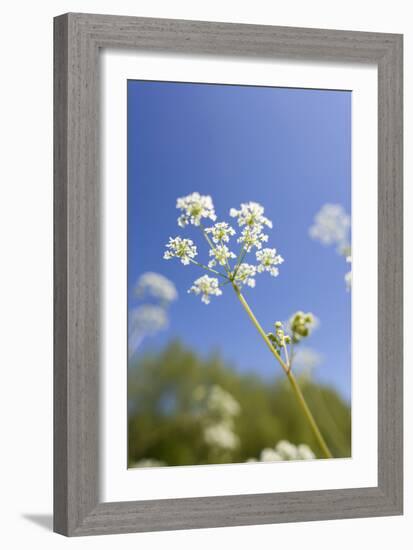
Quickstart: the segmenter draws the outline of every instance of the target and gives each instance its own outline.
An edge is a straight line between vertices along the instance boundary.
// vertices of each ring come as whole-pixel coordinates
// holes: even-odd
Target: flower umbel
[[[263,243],[268,242],[268,235],[263,232],[264,227],[272,228],[272,223],[264,214],[264,208],[256,202],[242,203],[239,209],[231,208],[230,215],[235,218],[242,231],[237,240],[241,245],[237,254],[229,248],[228,242],[237,232],[228,222],[220,221],[209,227],[203,227],[202,218],[216,220],[214,207],[211,197],[195,192],[189,195],[177,199],[176,206],[182,213],[178,220],[178,225],[184,227],[190,224],[199,227],[209,246],[209,262],[200,263],[194,259],[198,254],[197,249],[192,240],[179,237],[169,239],[164,259],[178,258],[185,266],[191,262],[211,273],[222,278],[220,286],[217,279],[206,276],[197,279],[189,291],[201,296],[204,303],[210,303],[209,296],[222,294],[221,287],[231,282],[235,289],[247,286],[253,288],[256,283],[255,277],[259,273],[268,272],[273,276],[278,276],[278,265],[283,262],[283,258],[272,248],[262,248]],[[254,248],[258,249],[256,256],[258,266],[246,262],[246,256]]]
[[[280,264],[284,261],[282,257],[278,255],[276,249],[266,248],[256,252],[256,258],[259,263],[257,270],[260,273],[267,271],[274,277],[278,276],[279,270],[275,266]]]
[[[228,223],[224,222],[219,222],[212,227],[206,228],[205,231],[207,234],[211,234],[212,240],[215,244],[219,244],[224,242],[228,242],[231,236],[235,235],[235,231]]]
[[[262,243],[268,241],[268,236],[262,232],[262,226],[246,226],[242,231],[241,235],[238,239],[237,242],[241,243],[246,251],[250,252],[254,246],[258,249],[262,249]]]
[[[238,269],[235,276],[235,281],[238,286],[242,286],[245,285],[254,288],[256,283],[255,278],[254,278],[256,274],[257,270],[255,266],[246,263],[242,263]]]
[[[178,219],[178,224],[180,227],[184,227],[190,223],[196,226],[199,226],[203,218],[208,218],[215,222],[216,217],[212,200],[210,196],[202,196],[197,191],[191,194],[177,199],[176,207],[181,210],[182,214]]]
[[[350,217],[341,205],[337,204],[324,204],[314,218],[314,224],[309,228],[309,233],[312,238],[319,241],[325,245],[336,245],[336,249],[338,253],[346,258],[347,262],[351,261],[351,246],[349,238],[350,226]],[[347,290],[351,290],[352,275],[351,270],[345,274],[344,278]]]
[[[201,299],[203,303],[208,304],[210,303],[210,296],[221,296],[222,292],[219,287],[219,282],[217,278],[212,278],[207,275],[203,275],[203,276],[197,279],[188,291],[188,293],[193,293],[197,295],[201,295]]]
[[[139,278],[134,290],[136,297],[140,298],[149,297],[157,299],[164,303],[169,303],[177,299],[177,291],[174,284],[162,274],[153,272],[144,272]]]
[[[340,248],[346,246],[348,243],[348,235],[350,227],[350,218],[346,213],[342,206],[338,204],[325,204],[316,215],[314,219],[314,224],[309,228],[309,233],[312,238],[326,245],[336,244]]]
[[[239,210],[232,208],[230,210],[230,216],[236,218],[239,226],[258,227],[259,226],[261,230],[264,225],[272,229],[272,223],[269,219],[264,216],[264,208],[259,204],[255,202],[250,202],[242,204]]]
[[[209,255],[214,258],[208,262],[208,267],[214,267],[217,263],[223,266],[227,265],[229,259],[232,259],[236,257],[234,253],[230,251],[226,245],[218,245],[210,250]]]
[[[180,237],[176,237],[174,238],[169,238],[169,242],[166,246],[167,250],[164,254],[164,259],[168,260],[175,257],[179,258],[184,265],[188,265],[191,260],[197,256],[197,249],[192,240],[188,239],[183,239]]]
[[[264,208],[256,202],[243,203],[239,210],[231,207],[230,216],[236,219],[238,225],[242,230],[237,242],[242,244],[237,256],[226,244],[235,233],[234,229],[225,222],[217,222],[213,227],[203,228],[202,219],[209,218],[215,222],[216,218],[214,207],[210,196],[203,196],[196,192],[184,197],[177,199],[177,208],[182,211],[177,224],[183,228],[189,224],[199,227],[210,249],[209,253],[210,259],[207,265],[194,260],[197,253],[196,247],[191,240],[178,237],[174,239],[170,238],[164,258],[169,259],[176,257],[184,264],[193,263],[209,272],[221,277],[221,285],[218,278],[204,275],[196,280],[187,292],[200,296],[203,303],[209,304],[211,296],[220,296],[222,292],[221,287],[230,284],[248,316],[288,378],[302,412],[307,419],[314,435],[325,457],[332,458],[331,453],[306,402],[304,396],[291,371],[291,362],[287,349],[287,344],[291,345],[308,335],[313,322],[312,314],[304,314],[300,312],[294,316],[291,322],[291,335],[286,334],[282,325],[277,323],[275,333],[270,335],[265,333],[241,291],[244,286],[255,287],[255,275],[267,271],[274,277],[278,275],[278,265],[282,263],[283,259],[274,248],[262,248],[262,243],[268,242],[268,235],[263,233],[264,227],[272,228],[272,223],[264,214]],[[227,423],[212,426],[206,436],[206,440],[216,445],[219,440],[222,446],[228,449],[236,447],[237,443]],[[245,262],[246,255],[255,247],[259,250],[256,254],[257,266]],[[235,263],[231,266],[230,261],[236,258]],[[281,347],[285,360],[281,355]]]

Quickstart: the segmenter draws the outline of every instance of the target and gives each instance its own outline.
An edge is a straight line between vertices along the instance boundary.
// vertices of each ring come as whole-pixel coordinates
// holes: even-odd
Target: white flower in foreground
[[[228,450],[232,450],[238,447],[239,443],[239,438],[233,431],[230,425],[224,422],[220,422],[212,425],[205,428],[204,433],[204,439],[207,444],[214,447],[218,447],[222,449]]]
[[[208,262],[208,267],[214,267],[217,263],[223,266],[227,265],[229,259],[236,258],[236,255],[228,249],[227,245],[218,245],[209,251],[209,255],[214,258]]]
[[[184,227],[190,223],[194,225],[199,226],[203,218],[208,218],[215,222],[216,217],[212,200],[210,196],[201,196],[197,191],[191,194],[177,199],[176,207],[183,212],[178,219],[178,224],[180,227]]]
[[[268,236],[262,232],[262,226],[248,226],[243,229],[241,235],[237,240],[237,242],[241,243],[247,252],[251,251],[254,246],[258,249],[262,249],[262,243],[268,241]]]
[[[348,240],[348,236],[350,225],[350,218],[347,214],[342,206],[338,204],[325,204],[316,215],[314,219],[314,224],[310,227],[309,232],[310,235],[313,239],[318,240],[323,244],[327,245],[336,244],[339,246],[339,250],[347,246]]]
[[[228,223],[224,222],[220,222],[211,227],[206,229],[205,232],[211,234],[213,242],[217,244],[225,242],[228,242],[231,236],[235,235],[235,231]]]
[[[316,458],[310,447],[304,443],[296,446],[286,440],[282,440],[273,448],[266,448],[261,451],[259,461],[264,462],[286,461],[295,460],[310,460]],[[245,462],[252,463],[257,462],[257,459],[251,458]]]
[[[255,283],[256,267],[246,263],[242,263],[239,267],[236,272],[235,278],[235,282],[239,285],[246,285],[252,288],[255,288]]]
[[[187,293],[193,293],[196,295],[201,295],[201,299],[203,303],[208,304],[210,303],[210,296],[219,296],[223,293],[219,287],[219,282],[217,278],[209,277],[208,275],[204,275],[196,280]]]
[[[279,441],[275,448],[277,452],[281,457],[282,460],[293,460],[298,458],[298,454],[297,447],[291,443],[285,440],[280,440],[282,441]]]
[[[261,231],[263,226],[268,226],[266,227],[272,228],[272,223],[269,219],[264,216],[264,208],[259,204],[255,202],[250,202],[242,204],[239,210],[232,208],[230,210],[230,216],[236,218],[239,226],[259,227]]]
[[[266,248],[256,252],[256,258],[259,263],[257,270],[260,273],[267,271],[273,276],[278,276],[279,270],[275,266],[280,264],[284,261],[282,257],[278,255],[276,249]]]
[[[260,461],[265,462],[269,462],[278,461],[282,460],[282,457],[274,449],[270,448],[266,448],[261,451],[260,456]]]
[[[168,260],[175,257],[179,258],[184,265],[188,265],[193,258],[197,256],[197,249],[192,240],[188,239],[183,239],[180,237],[173,238],[169,237],[169,242],[166,246],[167,250],[164,254],[164,259]]]
[[[135,294],[139,299],[148,296],[155,298],[164,302],[169,303],[177,299],[177,291],[175,286],[172,281],[171,281],[159,273],[151,272],[144,272],[139,278],[135,287]]]
[[[314,459],[316,458],[313,452],[309,446],[305,444],[302,444],[298,445],[297,450],[298,458],[304,460]]]

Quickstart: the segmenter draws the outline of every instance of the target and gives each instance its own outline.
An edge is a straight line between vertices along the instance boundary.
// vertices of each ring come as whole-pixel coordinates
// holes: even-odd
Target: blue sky
[[[231,221],[228,211],[243,202],[256,201],[265,206],[265,215],[273,221],[268,246],[275,247],[285,260],[276,279],[266,274],[258,275],[256,289],[245,289],[245,296],[265,330],[271,330],[274,321],[287,319],[295,310],[312,311],[320,320],[320,325],[305,344],[323,355],[323,362],[315,371],[315,377],[336,387],[348,399],[351,389],[351,295],[345,290],[344,275],[349,268],[333,247],[326,247],[308,237],[308,230],[317,212],[324,203],[339,203],[350,213],[351,207],[351,92],[341,91],[134,81],[128,81],[128,270],[129,308],[137,303],[131,291],[139,275],[147,271],[159,272],[174,281],[180,297],[170,308],[170,328],[146,340],[140,350],[159,349],[172,339],[178,338],[204,355],[217,350],[240,371],[253,371],[266,378],[279,375],[280,369],[255,330],[230,287],[225,286],[223,296],[213,299],[206,307],[197,296],[186,294],[193,281],[204,273],[200,268],[162,259],[168,236],[183,235],[199,245],[199,260],[207,259],[207,249],[198,230],[192,226],[181,230],[177,225],[176,198],[195,191],[212,196],[219,221]]]

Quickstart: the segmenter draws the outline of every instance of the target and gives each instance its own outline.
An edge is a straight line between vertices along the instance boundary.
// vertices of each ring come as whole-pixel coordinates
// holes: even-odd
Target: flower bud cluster
[[[275,324],[275,328],[274,333],[268,333],[267,335],[269,339],[273,345],[276,350],[281,351],[286,345],[291,343],[291,336],[285,333],[285,330],[282,322],[278,321]]]
[[[293,342],[297,343],[304,338],[309,336],[316,323],[316,320],[312,313],[303,313],[302,311],[298,311],[291,317],[290,322],[290,327],[292,335]]]

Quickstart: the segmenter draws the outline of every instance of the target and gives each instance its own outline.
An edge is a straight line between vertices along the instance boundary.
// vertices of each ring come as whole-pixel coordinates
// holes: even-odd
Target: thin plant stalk
[[[267,346],[280,364],[284,371],[289,381],[294,394],[311,427],[313,433],[323,453],[326,458],[334,458],[325,441],[315,420],[301,390],[294,375],[291,370],[288,364],[286,364],[279,353],[274,347],[252,311],[237,285],[233,282],[233,287],[238,298],[248,315],[250,319],[260,334]]]

